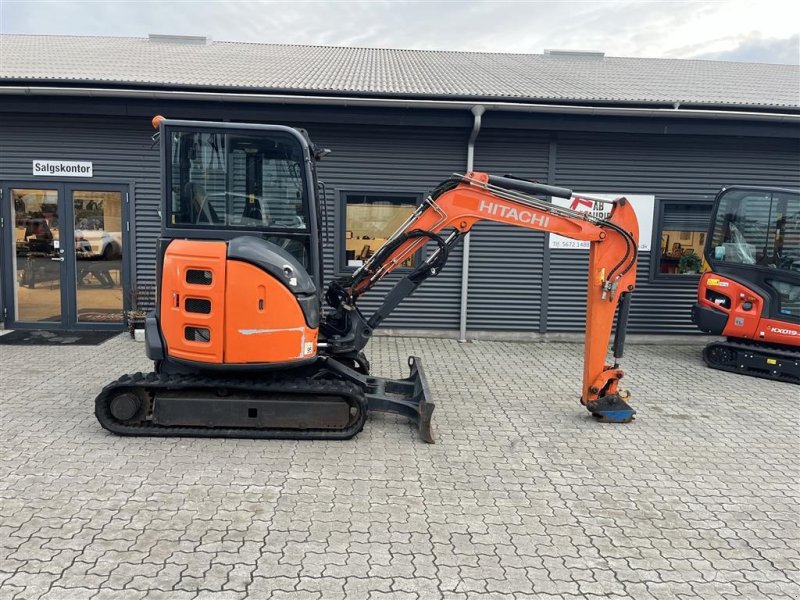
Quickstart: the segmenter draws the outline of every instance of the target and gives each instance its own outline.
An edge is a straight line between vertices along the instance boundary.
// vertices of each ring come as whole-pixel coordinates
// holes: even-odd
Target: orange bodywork
[[[307,327],[303,313],[294,294],[276,279],[264,271],[250,264],[238,261],[228,261],[227,272],[225,338],[224,355],[226,363],[264,363],[283,362],[312,357],[316,354],[318,330]]]
[[[800,328],[786,321],[762,317],[764,310],[764,298],[757,292],[729,276],[709,272],[702,275],[698,290],[698,304],[713,309],[726,315],[727,319],[723,330],[710,332],[730,338],[750,339],[768,343],[792,346],[800,346]],[[707,295],[707,290],[713,290],[719,299],[726,298],[726,303],[717,303]]]
[[[220,241],[173,240],[167,248],[162,265],[160,304],[160,322],[169,357],[196,362],[216,364],[283,363],[316,356],[318,330],[307,326],[302,310],[293,293],[267,272],[251,264],[227,259],[227,243]]]
[[[620,279],[615,297],[611,300],[602,297],[603,293],[601,277],[611,269],[624,254],[626,245],[621,235],[610,229],[605,229],[606,235],[603,239],[590,245],[587,296],[582,403],[585,404],[602,396],[618,393],[618,380],[624,375],[622,371],[606,364],[608,349],[615,313],[622,293],[632,292],[635,287],[637,264],[634,263],[630,270]],[[630,202],[625,201],[615,204],[608,220],[632,234],[638,246],[639,239],[638,221]]]
[[[167,347],[169,356],[185,360],[209,363],[219,363],[223,362],[226,270],[226,243],[219,241],[203,241],[175,240],[167,247],[162,266],[160,301],[160,324]],[[187,312],[187,299],[207,300],[211,303],[209,314]],[[207,342],[189,338],[187,327],[208,331],[209,338]]]

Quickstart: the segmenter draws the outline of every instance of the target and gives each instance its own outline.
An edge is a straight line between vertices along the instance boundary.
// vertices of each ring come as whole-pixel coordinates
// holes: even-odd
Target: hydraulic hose
[[[638,249],[632,235],[617,225],[609,221],[601,220],[597,224],[601,226],[610,228],[618,232],[626,242],[626,251],[623,257],[612,269],[608,275],[608,281],[612,278],[620,268],[630,257],[630,261],[619,276],[620,277],[624,276],[632,267],[635,264],[638,252]]]

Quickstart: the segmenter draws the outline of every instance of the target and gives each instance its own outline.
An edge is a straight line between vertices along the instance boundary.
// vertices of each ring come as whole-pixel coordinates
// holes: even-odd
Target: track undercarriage
[[[709,367],[726,371],[745,374],[773,380],[800,383],[800,353],[795,349],[774,345],[765,345],[739,340],[730,339],[709,344],[703,349],[703,359]]]
[[[431,417],[434,408],[419,358],[409,357],[410,375],[406,379],[394,380],[366,375],[332,359],[322,359],[315,366],[262,377],[217,377],[212,374],[140,373],[124,376],[105,387],[96,399],[95,413],[103,427],[116,434],[135,436],[219,437],[269,439],[349,439],[361,431],[370,411],[403,415],[415,423],[423,440],[432,444]]]

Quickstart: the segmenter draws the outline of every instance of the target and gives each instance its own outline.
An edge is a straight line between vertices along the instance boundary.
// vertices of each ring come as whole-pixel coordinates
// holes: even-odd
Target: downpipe
[[[463,241],[462,279],[461,286],[459,342],[464,343],[467,341],[466,335],[467,321],[467,310],[469,278],[470,239],[471,233],[467,232]],[[473,125],[468,142],[466,172],[471,173],[474,169],[474,153],[475,143],[480,131],[482,119],[485,109],[483,105],[477,105],[472,107],[471,111],[474,118]]]

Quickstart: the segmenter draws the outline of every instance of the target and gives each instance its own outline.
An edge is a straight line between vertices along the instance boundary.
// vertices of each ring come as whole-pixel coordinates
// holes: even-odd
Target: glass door
[[[0,215],[3,225],[0,229],[0,263],[6,327],[14,328],[121,329],[124,325],[128,285],[126,241],[124,233],[128,230],[126,188],[122,186],[87,182],[78,184],[55,182],[45,184],[19,182],[0,186]]]
[[[63,218],[62,196],[58,187],[49,188],[20,187],[8,188],[7,201],[10,205],[11,228],[4,228],[6,232],[11,231],[10,240],[13,249],[8,253],[11,264],[3,286],[11,292],[12,300],[9,308],[14,312],[9,320],[14,323],[35,323],[44,326],[62,325],[65,321],[65,292],[63,284],[66,274],[65,250],[62,226]]]
[[[74,252],[68,257],[72,263],[69,270],[73,273],[75,306],[75,319],[77,324],[123,324],[125,308],[123,266],[124,262],[123,215],[123,193],[119,190],[114,190],[68,186],[66,191],[72,214],[71,220],[74,242]]]

